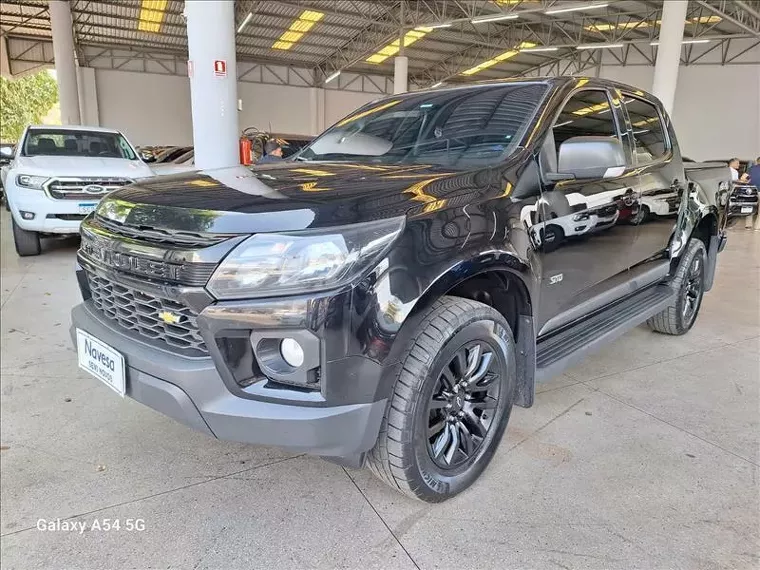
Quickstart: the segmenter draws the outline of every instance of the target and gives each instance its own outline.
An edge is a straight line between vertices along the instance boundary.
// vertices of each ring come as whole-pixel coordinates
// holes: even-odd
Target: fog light
[[[20,213],[23,219],[28,220],[32,220],[35,218],[35,214],[32,212],[24,211],[20,211]]]
[[[289,338],[284,338],[280,344],[280,353],[287,364],[295,368],[298,368],[304,364],[304,352],[302,347],[295,339]]]

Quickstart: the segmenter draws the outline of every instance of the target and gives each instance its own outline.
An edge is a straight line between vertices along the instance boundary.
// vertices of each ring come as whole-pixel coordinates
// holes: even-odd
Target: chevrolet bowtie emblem
[[[183,316],[167,311],[160,311],[157,316],[163,321],[168,324],[178,324],[183,320]]]

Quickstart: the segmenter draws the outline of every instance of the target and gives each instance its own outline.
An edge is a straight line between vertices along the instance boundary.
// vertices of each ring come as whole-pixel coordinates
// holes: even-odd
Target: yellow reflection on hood
[[[335,176],[335,173],[329,172],[324,170],[314,169],[300,168],[296,168],[291,170],[291,172],[297,172],[314,176],[320,177]]]

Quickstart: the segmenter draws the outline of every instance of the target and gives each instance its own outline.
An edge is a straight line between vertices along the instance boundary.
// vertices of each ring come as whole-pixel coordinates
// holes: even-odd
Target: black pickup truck
[[[502,81],[397,95],[370,103],[332,126],[292,160],[251,170],[241,167],[148,179],[114,192],[83,222],[77,274],[85,302],[72,309],[72,330],[80,365],[117,391],[216,438],[278,446],[319,455],[349,466],[367,466],[394,488],[430,503],[447,499],[471,485],[493,457],[514,406],[531,407],[536,381],[549,378],[634,326],[646,322],[656,332],[681,336],[694,325],[704,293],[712,287],[718,253],[723,248],[729,169],[693,163],[685,171],[672,123],[655,97],[628,86],[590,78],[561,77]]]

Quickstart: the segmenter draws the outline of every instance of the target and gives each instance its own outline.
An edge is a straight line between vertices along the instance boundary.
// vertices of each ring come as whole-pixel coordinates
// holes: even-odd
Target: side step
[[[536,381],[546,380],[561,373],[565,369],[583,359],[588,355],[666,308],[674,300],[676,293],[667,285],[663,284],[648,288],[629,297],[582,321],[544,339],[538,339],[536,350]]]

